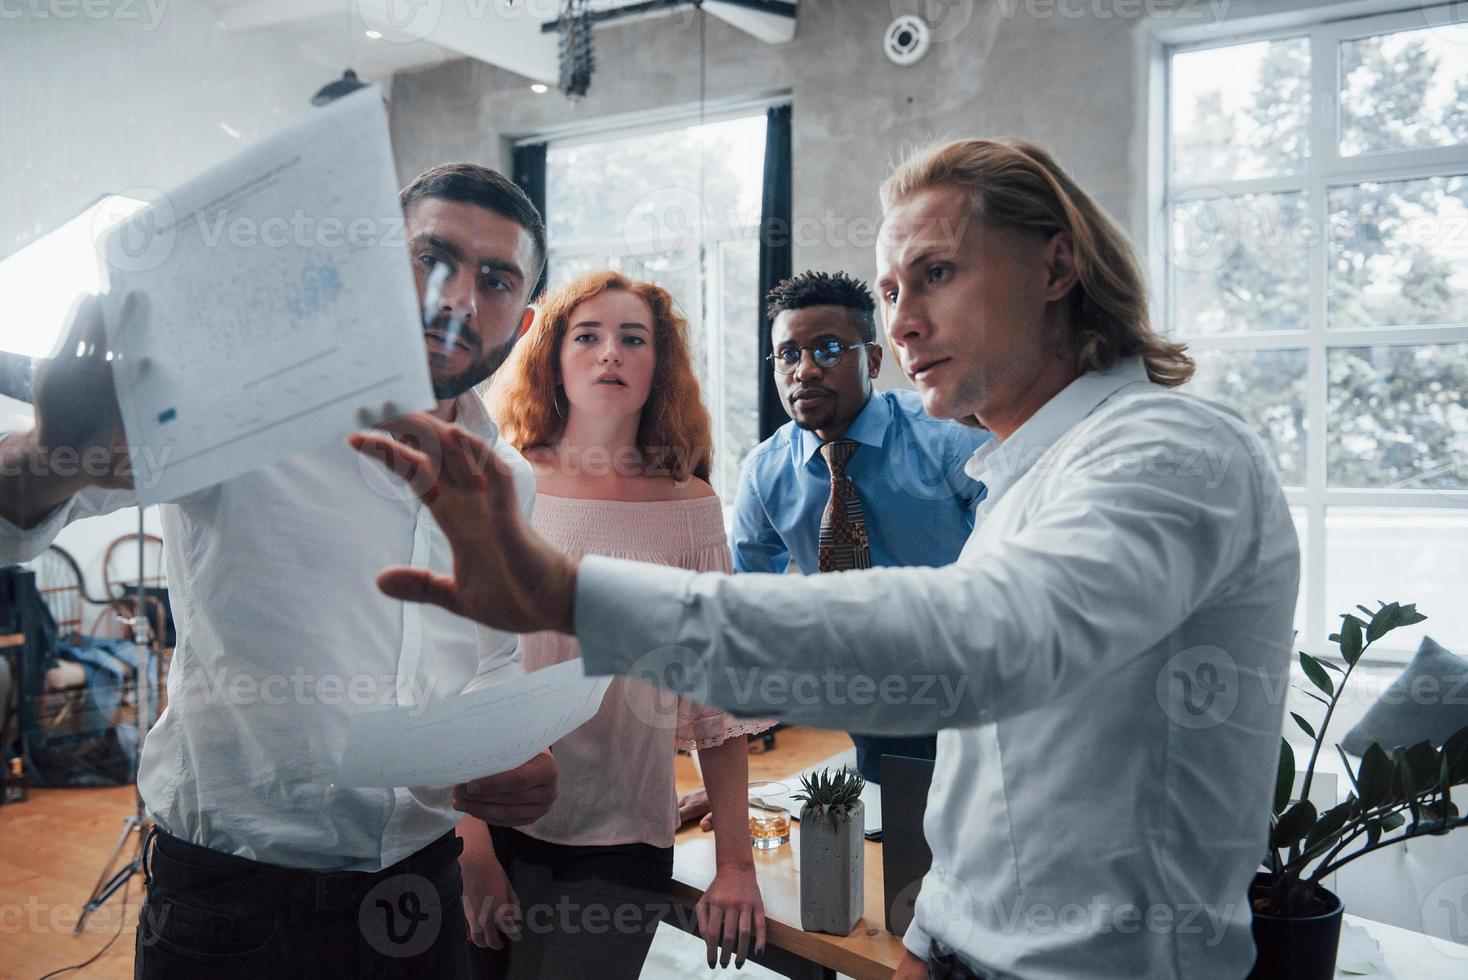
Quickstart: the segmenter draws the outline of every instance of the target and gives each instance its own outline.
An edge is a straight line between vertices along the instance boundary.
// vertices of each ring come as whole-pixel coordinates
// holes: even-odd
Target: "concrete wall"
[[[1253,18],[1324,5],[1296,0],[1198,0],[990,0],[925,4],[915,0],[800,0],[797,36],[789,45],[769,46],[711,17],[707,26],[707,95],[712,102],[788,92],[793,106],[795,268],[845,269],[866,279],[874,275],[872,228],[878,215],[876,188],[906,147],[962,135],[1023,136],[1047,146],[1140,245],[1148,225],[1148,50],[1154,31],[1187,28],[1217,35]],[[699,38],[696,20],[687,12],[596,31],[597,66],[588,97],[574,105],[556,93],[533,95],[526,78],[483,64],[460,60],[395,78],[392,117],[400,174],[405,180],[426,166],[454,158],[508,166],[511,139],[697,103]],[[895,67],[881,53],[882,33],[895,14],[926,9],[935,25],[935,43],[925,59],[914,67]],[[901,383],[895,372],[885,372],[884,384]]]

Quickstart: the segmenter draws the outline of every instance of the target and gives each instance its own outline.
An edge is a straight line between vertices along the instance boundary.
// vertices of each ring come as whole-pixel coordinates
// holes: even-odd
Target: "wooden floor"
[[[25,803],[0,807],[0,979],[37,980],[46,973],[87,960],[121,929],[121,935],[102,958],[74,976],[123,979],[132,977],[134,920],[142,897],[142,879],[136,878],[124,905],[121,891],[89,918],[82,936],[71,935],[77,919],[134,803],[132,786],[101,789],[33,790]],[[750,754],[750,780],[779,778],[849,748],[851,742],[843,733],[797,728],[780,730],[774,751]],[[679,793],[700,785],[692,758],[679,756],[676,766]]]

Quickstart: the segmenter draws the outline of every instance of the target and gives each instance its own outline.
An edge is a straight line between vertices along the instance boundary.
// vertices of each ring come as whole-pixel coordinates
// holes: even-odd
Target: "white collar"
[[[1023,476],[1048,449],[1097,407],[1122,388],[1135,383],[1150,383],[1143,360],[1139,357],[1119,361],[1105,371],[1093,371],[1082,374],[1049,400],[1029,418],[1007,439],[992,438],[977,448],[965,466],[966,475],[988,487],[987,500],[994,501]]]

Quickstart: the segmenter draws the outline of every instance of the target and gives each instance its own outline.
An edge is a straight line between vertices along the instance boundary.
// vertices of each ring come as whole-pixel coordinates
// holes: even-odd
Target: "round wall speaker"
[[[898,65],[905,66],[913,65],[923,58],[931,46],[932,38],[931,28],[924,19],[915,15],[903,15],[892,21],[884,35],[883,48],[889,60]]]

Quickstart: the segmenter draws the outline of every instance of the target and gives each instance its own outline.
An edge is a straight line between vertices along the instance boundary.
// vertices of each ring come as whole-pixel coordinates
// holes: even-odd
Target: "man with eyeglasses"
[[[924,413],[920,396],[912,390],[875,391],[872,383],[879,373],[884,351],[876,339],[875,306],[866,284],[843,273],[805,272],[778,284],[767,297],[773,354],[769,356],[782,405],[792,420],[748,454],[735,498],[732,542],[735,571],[784,573],[792,563],[805,574],[891,566],[944,566],[956,561],[973,527],[973,511],[985,488],[964,472],[964,466],[988,436],[987,430],[935,419]],[[884,754],[934,759],[937,736],[877,737],[852,732],[859,770],[868,781],[879,782],[879,759]],[[706,810],[700,792],[684,798],[683,817],[688,820]]]

